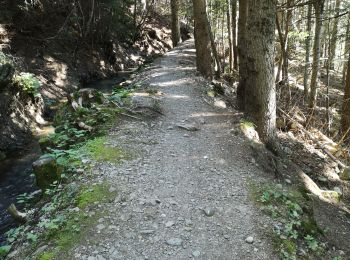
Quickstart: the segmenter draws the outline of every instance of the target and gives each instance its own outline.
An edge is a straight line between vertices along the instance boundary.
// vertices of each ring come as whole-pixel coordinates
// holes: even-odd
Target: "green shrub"
[[[41,85],[40,81],[36,78],[34,74],[23,72],[18,75],[15,76],[14,81],[18,86],[22,88],[22,90],[29,94],[31,94],[35,96],[38,96],[39,94],[39,90]]]

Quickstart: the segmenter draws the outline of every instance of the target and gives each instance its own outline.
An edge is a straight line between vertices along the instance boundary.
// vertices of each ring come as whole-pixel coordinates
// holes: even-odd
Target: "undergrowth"
[[[312,258],[321,259],[324,255],[327,245],[322,242],[323,231],[319,229],[312,215],[310,202],[306,195],[297,190],[288,189],[279,184],[269,184],[259,185],[250,180],[249,187],[254,199],[265,213],[272,217],[274,224],[272,232],[272,237],[276,248],[279,252],[281,259],[307,259]]]
[[[105,134],[108,128],[116,122],[118,113],[121,109],[107,101],[100,104],[93,103],[89,108],[82,107],[74,110],[67,104],[63,105],[56,115],[55,120],[55,133],[39,141],[44,152],[43,157],[52,157],[63,170],[59,181],[55,181],[49,188],[44,191],[38,202],[31,194],[23,194],[19,196],[17,202],[22,204],[30,217],[28,224],[10,230],[6,233],[7,244],[0,247],[0,259],[4,258],[13,249],[26,242],[29,246],[20,254],[33,255],[36,249],[44,245],[49,245],[48,249],[36,258],[41,260],[52,259],[64,259],[64,254],[85,237],[96,222],[101,213],[97,213],[93,216],[85,214],[85,208],[93,208],[102,203],[107,203],[115,197],[115,192],[109,192],[109,183],[87,184],[91,170],[90,161],[105,161],[116,163],[132,158],[130,153],[119,148],[113,147],[107,144],[108,140]],[[79,129],[77,122],[83,122],[91,127],[91,130]],[[33,209],[33,203],[37,205]]]

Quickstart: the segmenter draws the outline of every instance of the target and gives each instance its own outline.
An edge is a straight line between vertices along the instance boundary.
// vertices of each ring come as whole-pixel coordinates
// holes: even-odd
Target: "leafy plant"
[[[8,254],[11,249],[11,246],[9,245],[3,245],[5,246],[0,246],[0,257],[4,257]]]
[[[316,236],[319,231],[317,227],[307,214],[303,210],[301,203],[302,196],[299,196],[294,193],[285,191],[279,185],[275,186],[264,187],[256,194],[258,202],[263,203],[263,209],[269,213],[274,218],[280,221],[281,226],[273,231],[277,234],[277,242],[282,259],[296,259],[297,245],[303,244],[314,254],[318,255],[322,254],[324,246],[317,241]]]
[[[28,241],[33,242],[31,243],[36,243],[38,238],[38,235],[30,232],[28,233],[27,233],[26,237]]]
[[[23,72],[14,77],[14,82],[18,85],[27,93],[32,95],[37,96],[39,95],[39,90],[41,85],[40,81],[36,78],[34,74]]]
[[[23,233],[23,227],[21,226],[16,228],[11,229],[5,233],[5,234],[7,238],[7,242],[12,243]]]

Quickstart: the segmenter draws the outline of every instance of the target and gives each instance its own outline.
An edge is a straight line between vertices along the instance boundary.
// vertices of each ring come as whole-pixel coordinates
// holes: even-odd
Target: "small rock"
[[[103,224],[99,224],[98,226],[97,224],[97,229],[100,231],[105,228],[105,225]]]
[[[343,192],[342,191],[339,187],[335,187],[332,189],[336,192],[341,196],[342,196]]]
[[[116,191],[116,188],[112,187],[110,187],[109,190],[110,193],[112,193]]]
[[[193,257],[199,257],[201,253],[201,252],[197,250],[192,252]]]
[[[211,208],[206,208],[204,209],[203,210],[204,214],[208,217],[210,217],[214,215],[215,213],[215,209]]]
[[[154,230],[149,230],[151,229],[147,230],[144,230],[140,231],[140,234],[145,235],[149,235],[154,233]]]
[[[214,102],[214,106],[221,108],[226,108],[227,107],[226,103],[222,100],[217,100]]]
[[[199,129],[194,123],[192,124],[178,124],[177,127],[184,129],[188,131],[198,131]]]
[[[291,184],[292,183],[290,179],[285,179],[285,181],[287,184]]]
[[[254,238],[252,236],[248,236],[245,240],[246,243],[251,244],[254,242]]]
[[[174,225],[176,223],[173,221],[169,221],[165,223],[165,226],[168,228]]]
[[[183,240],[179,238],[171,238],[167,240],[166,243],[171,246],[181,246],[183,242]]]

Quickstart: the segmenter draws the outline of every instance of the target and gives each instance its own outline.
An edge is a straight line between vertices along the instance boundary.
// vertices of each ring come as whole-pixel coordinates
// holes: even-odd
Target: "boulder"
[[[339,176],[341,180],[350,181],[350,168],[345,168],[339,175]]]
[[[62,170],[60,166],[59,166],[54,158],[48,157],[50,158],[43,158],[39,159],[33,163],[32,167],[36,178],[36,182],[37,186],[43,190],[43,191],[49,188],[51,184],[60,179],[61,177]]]
[[[104,101],[104,95],[95,89],[91,88],[82,88],[84,89],[80,89],[77,93],[74,94],[74,100],[72,101],[76,101],[79,105],[81,107],[90,107],[95,103],[102,104]]]

